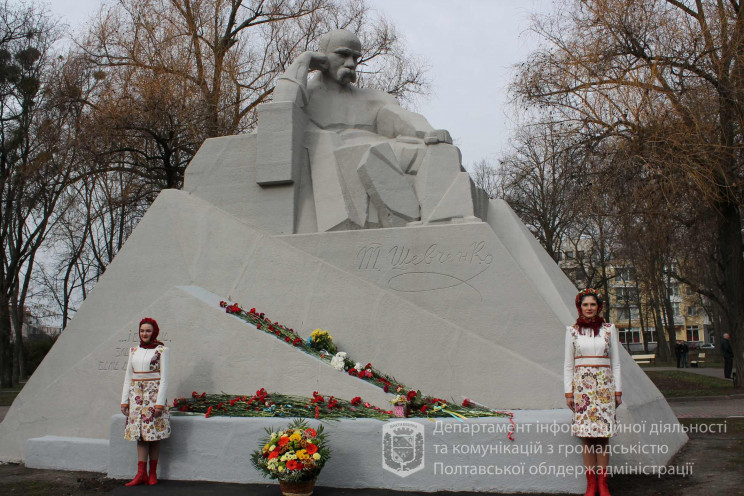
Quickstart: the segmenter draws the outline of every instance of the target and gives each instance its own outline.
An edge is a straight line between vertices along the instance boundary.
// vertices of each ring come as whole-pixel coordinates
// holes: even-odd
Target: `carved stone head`
[[[356,81],[356,68],[362,55],[361,50],[361,43],[357,36],[347,30],[339,29],[328,32],[321,37],[319,49],[323,53],[328,57],[329,65],[328,69],[323,73],[325,77],[329,77],[341,86],[345,86]]]

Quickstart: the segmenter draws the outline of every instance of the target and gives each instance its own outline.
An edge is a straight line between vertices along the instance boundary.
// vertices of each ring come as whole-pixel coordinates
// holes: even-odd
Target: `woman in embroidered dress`
[[[620,350],[616,328],[613,324],[606,323],[599,314],[603,305],[601,297],[595,289],[585,289],[576,295],[575,304],[579,315],[575,324],[567,328],[565,341],[564,388],[567,405],[573,411],[572,434],[581,438],[583,459],[587,478],[587,488],[585,496],[595,496],[598,488],[600,496],[610,496],[607,484],[606,472],[609,459],[608,440],[616,431],[615,409],[621,404]]]
[[[140,345],[130,349],[122,395],[121,411],[127,417],[124,437],[129,441],[137,440],[138,463],[137,476],[125,486],[146,485],[154,485],[158,482],[156,473],[160,448],[160,440],[168,438],[170,434],[169,415],[166,406],[168,360],[168,348],[161,342],[157,340],[159,329],[157,322],[150,318],[143,318],[139,326]],[[146,469],[148,454],[150,459],[149,468],[149,478]]]

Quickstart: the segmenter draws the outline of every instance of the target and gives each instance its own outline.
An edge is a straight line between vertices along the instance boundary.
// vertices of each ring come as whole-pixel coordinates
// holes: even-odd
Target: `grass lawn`
[[[679,371],[646,371],[648,376],[662,393],[666,397],[705,396],[730,395],[737,392],[733,387],[732,382],[728,380],[691,373]]]

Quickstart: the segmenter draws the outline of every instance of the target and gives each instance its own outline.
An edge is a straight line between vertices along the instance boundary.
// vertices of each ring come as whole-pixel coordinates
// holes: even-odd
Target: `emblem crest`
[[[382,433],[382,462],[383,468],[400,476],[405,477],[420,470],[424,467],[424,427],[418,423],[407,421],[398,421],[383,425]]]

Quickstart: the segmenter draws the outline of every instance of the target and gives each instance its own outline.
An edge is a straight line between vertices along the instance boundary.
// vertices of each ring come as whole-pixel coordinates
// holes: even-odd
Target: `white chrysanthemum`
[[[344,369],[344,360],[346,356],[346,352],[338,352],[331,360],[331,366],[335,369],[341,371],[345,370]]]

